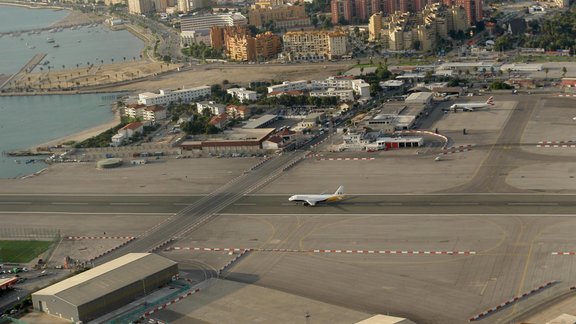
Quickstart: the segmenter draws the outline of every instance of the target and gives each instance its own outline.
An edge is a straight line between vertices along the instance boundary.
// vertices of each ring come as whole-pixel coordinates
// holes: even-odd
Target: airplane
[[[487,108],[491,106],[494,106],[494,100],[492,96],[488,98],[486,102],[476,102],[464,103],[454,104],[449,107],[449,110],[456,111],[457,109],[461,109],[464,111],[474,111],[478,109],[485,108]]]
[[[310,206],[314,206],[318,203],[324,203],[340,201],[344,199],[344,187],[340,186],[334,194],[313,194],[293,195],[287,200],[297,202],[301,202],[305,205]]]

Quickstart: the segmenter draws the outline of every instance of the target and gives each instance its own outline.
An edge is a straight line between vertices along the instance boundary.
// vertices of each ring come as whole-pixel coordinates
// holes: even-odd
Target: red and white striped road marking
[[[536,146],[536,147],[543,148],[576,148],[576,141],[569,140],[567,141],[540,141]]]
[[[323,161],[370,161],[375,160],[377,159],[373,157],[369,158],[352,158],[346,157],[348,158],[320,158],[316,160]]]
[[[474,316],[469,319],[470,322],[478,320],[484,317],[509,305],[527,297],[541,290],[549,287],[558,282],[558,281],[554,280],[531,290],[521,295],[512,298],[500,304],[485,311]]]
[[[238,254],[238,255],[223,266],[217,271],[218,275],[220,275],[225,271],[232,265],[236,262],[247,253],[252,251],[246,249],[242,251]]]
[[[568,251],[561,251],[557,252],[553,252],[550,254],[554,255],[558,255],[560,256],[567,255],[576,255],[576,252]]]
[[[464,145],[453,147],[448,148],[443,150],[440,154],[445,155],[449,154],[460,153],[464,152],[471,151],[474,145],[470,144],[471,145]]]
[[[144,313],[142,317],[148,317],[152,314],[165,308],[189,296],[200,291],[200,290],[201,289],[197,288],[191,291],[190,291],[185,294],[178,297],[177,298],[166,303],[156,307],[153,309]]]
[[[170,247],[165,249],[165,251],[175,250],[194,251],[211,251],[234,252],[252,251],[253,252],[279,252],[302,253],[333,253],[356,254],[387,254],[410,255],[475,255],[476,251],[426,251],[404,250],[357,250],[335,249],[313,249],[307,250],[287,249],[265,248],[219,248],[197,247]]]
[[[558,94],[558,97],[576,97],[576,94]]]
[[[135,238],[131,236],[67,236],[66,239],[71,240],[105,240],[109,239],[118,240],[124,239],[129,240]]]

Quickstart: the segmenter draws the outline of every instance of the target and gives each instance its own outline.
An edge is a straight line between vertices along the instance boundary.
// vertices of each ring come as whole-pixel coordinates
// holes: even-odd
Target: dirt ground
[[[142,90],[151,91],[157,89],[175,89],[183,86],[190,87],[204,85],[221,84],[224,80],[228,80],[230,84],[237,84],[241,86],[247,86],[250,81],[270,81],[272,80],[283,81],[322,79],[335,75],[348,69],[348,65],[334,64],[310,64],[305,67],[298,65],[259,65],[237,64],[218,64],[193,65],[189,70],[184,70],[180,72],[173,72],[150,79],[119,86],[113,88],[119,90]]]

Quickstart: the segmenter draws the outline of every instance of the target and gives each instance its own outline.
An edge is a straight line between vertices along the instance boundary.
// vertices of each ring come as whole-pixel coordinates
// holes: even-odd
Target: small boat
[[[59,44],[56,44],[52,47],[57,48],[61,47],[60,46]]]
[[[52,38],[48,37],[47,40],[48,43],[53,43],[56,41]]]

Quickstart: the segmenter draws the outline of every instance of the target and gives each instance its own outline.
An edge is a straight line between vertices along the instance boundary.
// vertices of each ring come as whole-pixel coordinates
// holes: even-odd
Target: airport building
[[[161,286],[170,282],[174,276],[178,274],[178,263],[155,254],[147,253],[130,253],[121,257],[62,281],[32,294],[33,305],[35,309],[72,322],[87,322],[93,320],[125,305],[155,290]]]
[[[275,128],[260,128],[256,129],[236,129],[219,134],[215,136],[207,137],[203,137],[197,136],[191,140],[184,141],[179,145],[183,151],[187,151],[200,152],[212,154],[249,154],[264,153],[264,149],[262,144],[275,130]]]

